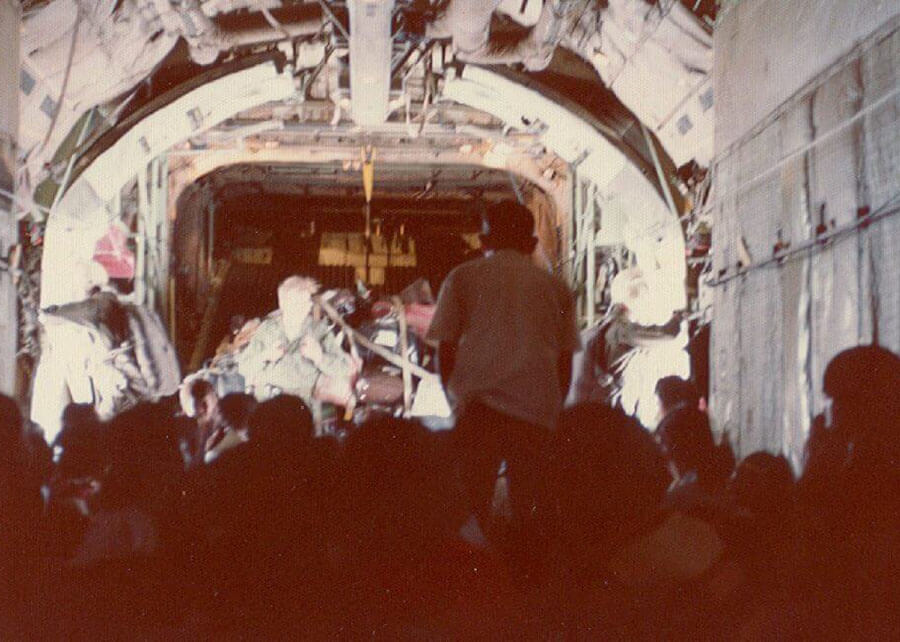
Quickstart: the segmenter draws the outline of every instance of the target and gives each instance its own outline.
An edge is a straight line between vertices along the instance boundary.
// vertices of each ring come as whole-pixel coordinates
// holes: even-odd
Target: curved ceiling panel
[[[515,83],[502,73],[468,65],[457,78],[447,81],[444,93],[446,97],[491,113],[513,127],[532,127],[545,145],[575,167],[580,178],[592,182],[598,189],[602,200],[601,208],[605,216],[618,218],[617,222],[609,226],[624,230],[622,238],[616,240],[626,245],[636,255],[638,263],[645,271],[660,274],[658,296],[671,298],[673,310],[684,305],[684,280],[686,271],[683,234],[677,213],[668,207],[659,192],[659,184],[651,181],[617,145],[609,140],[610,134],[534,88]]]
[[[41,306],[59,304],[82,298],[86,292],[95,241],[105,233],[110,221],[107,206],[127,182],[143,171],[149,161],[177,144],[221,122],[230,116],[259,104],[283,99],[293,95],[295,90],[292,76],[283,73],[271,58],[262,62],[216,78],[178,96],[171,95],[168,103],[132,121],[127,129],[117,128],[114,137],[96,143],[101,147],[67,191],[47,223],[42,271]]]

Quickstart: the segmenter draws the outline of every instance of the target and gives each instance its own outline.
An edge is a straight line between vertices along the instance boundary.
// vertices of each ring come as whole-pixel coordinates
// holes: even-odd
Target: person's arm
[[[457,349],[463,332],[464,318],[462,299],[459,294],[457,281],[458,267],[445,280],[441,288],[434,316],[427,334],[427,339],[438,342],[437,359],[437,369],[443,386],[448,389],[451,377],[456,365]]]
[[[447,388],[454,369],[456,364],[457,343],[448,341],[440,341],[438,346],[437,357],[437,366],[442,385]]]

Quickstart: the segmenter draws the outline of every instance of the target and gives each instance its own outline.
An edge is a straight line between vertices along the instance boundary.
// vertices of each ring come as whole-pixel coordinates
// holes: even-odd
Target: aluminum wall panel
[[[862,62],[863,105],[877,105],[866,118],[865,126],[863,163],[867,183],[868,203],[872,211],[900,208],[900,94],[896,93],[900,83],[900,29],[880,42]],[[880,343],[900,353],[900,213],[874,224],[868,234],[872,241],[874,276],[871,281],[878,294],[876,305]],[[893,91],[893,96],[886,99]]]
[[[710,408],[714,429],[721,433],[727,433],[734,443],[740,440],[740,371],[739,362],[740,328],[738,324],[740,310],[739,281],[730,281],[714,289],[713,298],[715,321],[712,325],[710,343]],[[712,230],[712,255],[714,276],[737,261],[732,243],[737,227],[737,210],[735,201],[715,196],[718,206],[714,214],[716,222]],[[736,164],[727,160],[716,168],[715,191],[725,193],[736,184],[735,169]]]
[[[715,137],[716,155],[757,126],[782,104],[821,74],[827,74],[834,61],[845,55],[877,29],[900,16],[900,3],[880,0],[742,0],[732,2],[716,28],[714,36],[714,89],[716,104],[716,126]]]
[[[718,128],[749,127],[754,133],[719,158],[714,173],[715,228],[713,241],[714,279],[734,274],[735,264],[748,250],[754,269],[715,288],[714,297],[711,413],[716,424],[728,428],[740,456],[758,449],[786,452],[799,469],[810,419],[823,408],[822,377],[829,360],[843,348],[871,341],[876,325],[881,344],[900,351],[900,216],[886,211],[888,205],[900,206],[900,97],[897,92],[900,63],[900,36],[896,19],[878,28],[869,41],[854,43],[859,53],[840,61],[815,83],[800,63],[795,85],[803,89],[757,123],[744,123],[748,113],[758,111],[756,103],[717,102]],[[741,48],[777,21],[774,13],[754,12],[754,23],[728,24],[715,36],[728,38],[717,51],[726,51],[725,60],[717,60],[717,78],[732,83],[757,62],[735,57],[728,47]],[[757,264],[770,258],[778,239],[794,248],[810,246],[778,263]],[[861,209],[865,208],[885,219],[854,229]],[[798,57],[808,56],[800,40],[778,44]],[[820,244],[814,243],[819,225],[825,237],[839,230],[850,230]],[[793,60],[769,61],[782,67],[774,75],[789,73]],[[752,90],[766,93],[770,88],[758,84]],[[720,151],[727,138],[716,138]]]
[[[714,429],[719,433],[727,433],[734,444],[738,444],[741,438],[740,423],[740,406],[742,399],[740,384],[740,327],[738,323],[741,299],[738,292],[740,283],[733,281],[715,290],[713,302],[716,317],[711,329],[710,350],[710,412]]]
[[[853,117],[860,107],[858,84],[854,65],[849,65],[836,73],[812,94],[810,102],[813,139],[833,130],[837,132],[809,151],[811,205],[814,225],[824,225],[826,230],[854,223],[861,202],[861,186],[858,176],[855,126],[838,129],[843,122]],[[811,282],[813,302],[813,413],[819,413],[825,406],[821,383],[827,364],[836,353],[860,342],[859,307],[861,301],[858,278],[860,258],[857,238],[837,239],[811,252]]]

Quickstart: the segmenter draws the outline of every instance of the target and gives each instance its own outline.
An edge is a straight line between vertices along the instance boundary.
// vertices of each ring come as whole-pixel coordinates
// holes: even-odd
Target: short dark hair
[[[251,395],[243,393],[230,393],[222,398],[219,402],[219,410],[223,420],[231,429],[242,429],[247,427],[250,417],[257,406],[256,399]]]
[[[900,398],[897,393],[900,388],[900,356],[878,345],[863,345],[844,350],[833,358],[825,369],[823,385],[824,391],[833,401],[834,422],[841,432],[854,441],[869,440],[879,444],[877,449],[887,456],[900,456],[900,442],[896,434],[897,418],[900,414]]]
[[[200,400],[207,395],[216,392],[211,382],[201,378],[196,378],[191,382],[189,390],[191,396],[194,401]]]
[[[668,376],[660,379],[656,385],[655,391],[661,403],[665,408],[672,409],[679,405],[683,405],[691,407],[697,407],[699,403],[699,394],[694,386],[691,382],[676,376]]]
[[[826,368],[823,379],[824,392],[833,399],[840,401],[858,399],[870,399],[874,397],[887,397],[895,395],[900,384],[900,357],[887,349],[874,345],[862,345],[842,351],[831,360]]]
[[[534,236],[535,224],[533,215],[527,207],[515,201],[507,200],[487,206],[482,216],[483,221],[486,226],[486,234],[482,237],[490,246],[499,249],[511,248],[529,252],[533,251],[536,240]]]
[[[303,400],[293,395],[281,394],[261,403],[255,407],[249,416],[248,421],[251,441],[257,445],[262,444],[267,447],[280,444],[288,447],[308,443],[314,436],[314,424],[311,412]]]

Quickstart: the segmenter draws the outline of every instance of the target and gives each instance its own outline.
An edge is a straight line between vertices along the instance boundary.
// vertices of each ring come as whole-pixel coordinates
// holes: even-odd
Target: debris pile
[[[214,356],[198,371],[189,375],[182,386],[182,398],[190,383],[200,377],[212,383],[219,397],[235,392],[248,392],[262,402],[283,393],[301,397],[312,409],[320,431],[331,431],[339,421],[361,422],[374,413],[420,417],[435,428],[446,427],[450,409],[437,375],[433,372],[434,348],[424,340],[434,312],[434,297],[426,281],[417,281],[396,297],[375,299],[370,291],[331,290],[315,296],[318,287],[312,279],[289,277],[279,288],[279,308],[262,319],[253,319],[238,326],[221,342]]]
[[[93,404],[100,419],[108,419],[140,401],[171,395],[177,391],[181,378],[177,357],[163,325],[156,313],[144,307],[122,302],[112,292],[97,292],[82,301],[46,308],[40,312],[40,321],[44,330],[41,360],[35,378],[31,417],[44,428],[48,441],[52,441],[58,431],[63,410],[70,401]]]

